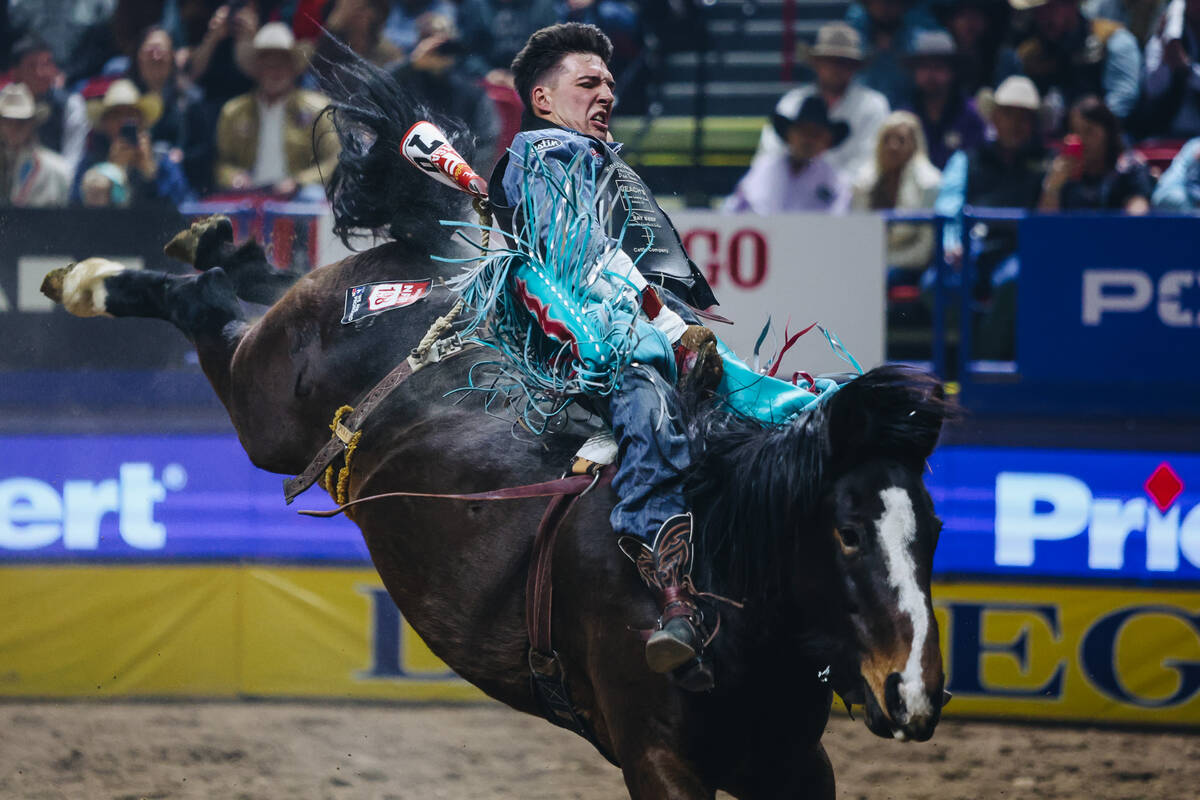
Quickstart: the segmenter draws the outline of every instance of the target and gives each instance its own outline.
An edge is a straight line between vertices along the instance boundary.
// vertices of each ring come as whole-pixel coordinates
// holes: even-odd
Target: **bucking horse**
[[[639,628],[651,628],[658,610],[608,526],[614,493],[602,484],[581,497],[561,524],[551,558],[553,647],[569,686],[569,701],[598,750],[621,769],[632,798],[712,798],[719,788],[739,798],[834,798],[834,773],[821,742],[835,690],[848,705],[864,705],[866,725],[881,737],[922,741],[933,735],[945,697],[938,631],[930,599],[931,563],[940,527],[922,474],[949,410],[936,379],[902,367],[884,366],[867,371],[786,425],[766,425],[692,403],[688,427],[697,458],[687,483],[697,517],[694,576],[697,588],[738,602],[704,599],[705,614],[721,621],[711,646],[717,686],[708,693],[686,692],[646,666]],[[473,219],[468,196],[431,181],[399,155],[402,133],[421,118],[435,121],[468,159],[473,148],[469,130],[424,108],[383,74],[359,64],[342,68],[330,107],[343,151],[327,187],[339,235],[370,231],[386,241],[299,277],[275,270],[254,240],[237,244],[227,220],[212,217],[173,239],[168,251],[194,265],[191,275],[129,269],[108,260],[88,259],[49,274],[42,290],[78,316],[158,317],[188,336],[252,463],[265,470],[295,476],[330,440],[331,420],[356,404],[410,353],[457,299],[444,285],[461,267],[439,259],[469,257],[472,248],[439,221]],[[466,680],[520,712],[545,712],[531,672],[526,596],[534,539],[545,501],[458,499],[402,495],[361,503],[346,512],[360,528],[386,591],[432,651]],[[345,501],[398,492],[466,495],[556,479],[597,423],[586,413],[567,414],[557,430],[536,437],[519,429],[480,392],[461,392],[484,349],[468,349],[415,372],[379,401],[357,429],[352,457],[324,483]],[[406,308],[343,323],[347,288],[375,282],[431,281],[429,295]],[[243,302],[270,306],[252,320]]]

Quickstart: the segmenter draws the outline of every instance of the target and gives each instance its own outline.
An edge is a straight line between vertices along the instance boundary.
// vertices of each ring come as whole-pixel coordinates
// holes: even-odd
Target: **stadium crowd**
[[[599,24],[615,42],[614,65],[635,100],[646,70],[645,25],[670,25],[669,18],[639,13],[634,5],[613,0],[129,0],[0,0],[0,204],[20,206],[125,206],[247,194],[285,198],[319,198],[321,179],[336,159],[336,140],[321,113],[320,72],[351,50],[392,73],[435,108],[465,119],[481,140],[477,166],[489,168],[499,144],[518,129],[521,108],[507,67],[532,31],[564,19]]]
[[[467,120],[481,141],[479,164],[486,170],[519,123],[520,107],[507,66],[532,30],[563,19],[597,23],[611,36],[623,114],[642,113],[663,45],[679,47],[687,3],[641,4],[604,0],[8,0],[0,4],[0,191],[4,202],[19,206],[130,205],[253,192],[279,197],[315,197],[337,151],[327,123],[320,118],[319,72],[350,49],[387,70],[437,108]],[[1200,0],[864,0],[850,4],[845,21],[824,25],[805,55],[814,79],[785,93],[764,127],[752,166],[723,206],[730,211],[936,210],[952,215],[965,205],[1054,210],[1095,209],[1144,213],[1153,207],[1184,211],[1200,204]],[[892,233],[891,260],[896,266],[924,262],[933,244],[927,231],[900,226]]]

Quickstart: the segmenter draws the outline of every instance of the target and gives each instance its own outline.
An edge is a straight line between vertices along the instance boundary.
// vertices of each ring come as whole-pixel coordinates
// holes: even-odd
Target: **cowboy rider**
[[[642,579],[653,589],[662,615],[646,646],[647,663],[654,672],[673,675],[681,688],[699,692],[713,687],[712,665],[701,657],[705,634],[690,578],[692,522],[682,480],[690,462],[689,442],[671,384],[677,378],[698,391],[710,391],[733,380],[738,388],[755,387],[744,395],[751,407],[738,409],[764,420],[789,415],[814,397],[770,378],[771,391],[760,391],[765,380],[740,362],[687,308],[669,308],[655,286],[664,286],[693,308],[706,309],[717,304],[709,285],[686,254],[676,230],[638,174],[622,160],[609,128],[615,104],[614,79],[607,66],[613,45],[597,26],[566,22],[536,31],[511,64],[516,87],[525,105],[522,126],[489,180],[491,203],[502,228],[511,233],[517,226],[524,193],[546,198],[553,194],[545,169],[536,169],[535,161],[571,178],[582,204],[613,210],[606,230],[599,212],[591,223],[593,240],[615,292],[635,288],[641,309],[634,359],[623,368],[606,410],[618,447],[618,470],[612,484],[618,498],[609,518],[624,551],[637,565]],[[595,332],[574,326],[572,313],[555,314],[555,295],[561,295],[553,284],[528,285],[522,281],[518,290],[548,336],[582,342]],[[548,222],[537,221],[538,236],[546,238]]]

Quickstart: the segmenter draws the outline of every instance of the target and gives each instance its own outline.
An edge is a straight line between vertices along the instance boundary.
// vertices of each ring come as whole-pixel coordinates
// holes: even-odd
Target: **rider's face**
[[[615,101],[614,89],[615,83],[610,71],[598,55],[589,53],[570,53],[563,58],[558,69],[547,73],[544,82],[533,87],[531,95],[535,115],[567,128],[607,141],[611,139],[609,125]]]

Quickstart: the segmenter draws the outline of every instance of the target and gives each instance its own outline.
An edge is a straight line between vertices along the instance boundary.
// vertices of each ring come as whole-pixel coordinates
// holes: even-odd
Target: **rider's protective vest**
[[[621,246],[648,281],[664,286],[695,308],[706,309],[716,304],[716,298],[699,268],[688,257],[677,231],[641,177],[618,154],[620,143],[610,143],[527,116],[523,130],[516,135],[508,151],[494,168],[489,185],[490,201],[502,229],[510,232],[518,197],[513,187],[519,185],[520,163],[530,145],[543,156],[568,162],[579,155],[595,162],[596,185],[602,187],[593,202],[613,210],[607,217],[608,237],[617,240],[627,223]],[[518,157],[517,164],[511,163],[514,152]]]
[[[611,286],[619,288],[620,279],[612,280],[611,253],[616,241],[649,281],[660,283],[702,309],[715,302],[706,281],[686,255],[676,231],[640,178],[605,142],[553,126],[518,132],[506,156],[495,168],[489,187],[490,200],[501,227],[508,235],[529,241],[576,241],[572,232],[564,232],[562,217],[569,214],[567,196],[593,203],[597,213],[587,217],[604,222],[605,230],[596,225],[588,247],[593,255],[585,262],[603,265]],[[511,275],[513,296],[548,337],[570,347],[576,360],[575,375],[584,386],[608,386],[610,371],[618,362],[636,361],[653,365],[673,381],[675,366],[671,344],[657,329],[630,314],[632,309],[604,304],[594,289],[600,284],[579,274],[565,283],[555,269],[526,260],[514,265]],[[729,408],[764,422],[778,424],[790,419],[836,388],[834,381],[820,380],[813,391],[755,372],[718,339],[725,374],[717,391]],[[529,207],[537,209],[538,219],[527,220],[522,216]]]

